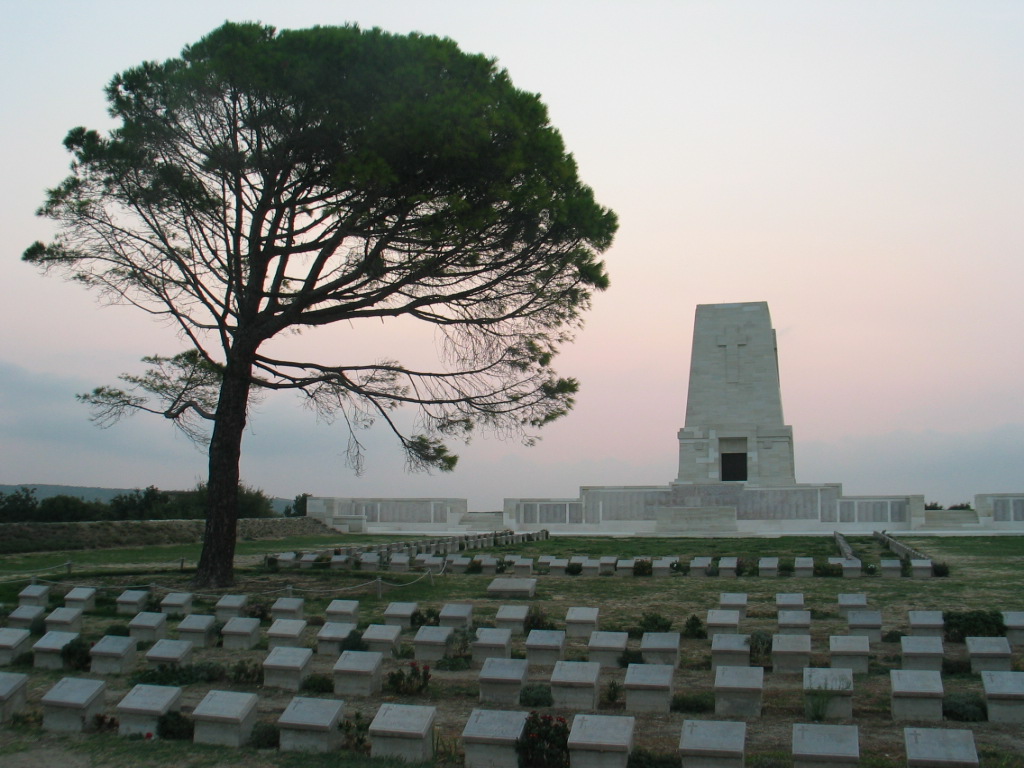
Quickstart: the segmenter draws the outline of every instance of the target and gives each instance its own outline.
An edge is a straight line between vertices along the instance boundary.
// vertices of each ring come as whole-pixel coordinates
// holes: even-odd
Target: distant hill
[[[137,489],[123,489],[25,483],[21,484],[11,485],[0,484],[0,493],[9,494],[17,491],[23,487],[34,489],[36,498],[40,500],[54,496],[63,495],[81,498],[86,501],[97,501],[108,503],[116,496],[130,493]],[[274,511],[282,515],[286,506],[292,503],[291,499],[271,498]],[[170,489],[159,489],[165,491]]]

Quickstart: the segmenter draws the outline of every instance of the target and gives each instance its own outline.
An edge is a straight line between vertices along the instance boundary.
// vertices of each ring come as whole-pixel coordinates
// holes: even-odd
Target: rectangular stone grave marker
[[[472,659],[474,664],[483,664],[487,658],[510,658],[512,630],[505,628],[478,628],[476,632],[476,638],[471,644]]]
[[[536,595],[537,578],[510,578],[502,577],[494,579],[488,586],[487,591],[488,596],[494,598],[516,598],[529,599]]]
[[[944,656],[943,637],[933,636],[905,636],[901,638],[902,668],[906,670],[924,670],[941,672]]]
[[[250,650],[259,642],[260,628],[260,623],[257,618],[247,617],[235,617],[228,620],[221,631],[224,650]]]
[[[334,691],[335,695],[356,696],[372,696],[381,692],[382,684],[383,654],[376,651],[359,651],[347,650],[342,652],[333,667]]]
[[[169,616],[176,617],[191,614],[193,597],[192,593],[184,592],[174,592],[166,595],[161,601],[161,612]]]
[[[858,727],[853,725],[795,724],[792,727],[792,738],[791,745],[794,768],[820,768],[824,766],[843,766],[847,768],[856,768],[859,764],[859,734]]]
[[[81,609],[83,612],[95,610],[96,589],[91,587],[75,587],[68,592],[64,598],[64,603],[65,607]]]
[[[707,611],[706,620],[707,634],[712,637],[718,634],[736,634],[739,630],[740,615],[738,611],[732,610],[713,609]]]
[[[1013,647],[1019,647],[1024,646],[1024,611],[1004,611],[1002,614],[1006,630],[1006,637]]]
[[[743,620],[746,616],[748,601],[747,593],[720,593],[719,600],[719,609],[737,611],[740,616],[740,620]]]
[[[425,662],[436,662],[447,654],[452,639],[454,628],[445,626],[432,626],[424,625],[419,628],[413,640],[414,654],[415,660]]]
[[[764,671],[762,667],[739,667],[719,666],[715,671],[714,689],[715,693],[715,715],[721,717],[760,718],[761,711]]]
[[[0,666],[9,666],[21,655],[29,652],[31,647],[31,634],[29,629],[8,627],[0,629]]]
[[[30,629],[36,620],[42,618],[46,612],[46,608],[41,606],[29,605],[15,607],[7,617],[7,626],[11,628]]]
[[[944,621],[942,611],[908,611],[908,619],[910,631],[910,635],[917,637],[943,637],[944,633]]]
[[[550,679],[554,707],[592,710],[597,708],[598,696],[598,681],[600,673],[600,663],[590,662],[558,661],[554,666]]]
[[[972,673],[978,674],[983,671],[1012,671],[1011,647],[1006,637],[966,637],[965,641],[967,650],[970,660]]]
[[[359,602],[356,600],[349,600],[335,599],[330,602],[326,609],[326,620],[330,622],[349,623],[358,623],[359,611]]]
[[[626,650],[628,639],[628,632],[595,631],[590,634],[588,642],[588,661],[599,663],[602,667],[611,668],[618,668],[620,658]]]
[[[134,669],[137,657],[137,641],[131,637],[106,635],[90,648],[90,672],[94,674],[109,674],[120,675],[127,674]]]
[[[885,578],[900,578],[902,575],[902,562],[898,559],[883,559],[880,561],[881,571],[881,575]]]
[[[862,564],[861,560],[854,558],[847,558],[842,561],[842,568],[843,578],[860,578],[862,575]]]
[[[922,728],[904,728],[904,740],[908,768],[977,768],[979,762],[972,731],[964,729]]]
[[[720,666],[750,666],[750,636],[745,634],[715,634],[712,639],[712,672]]]
[[[636,664],[629,664],[627,670],[624,683],[626,694],[626,710],[632,712],[669,712],[672,700],[674,667],[670,665]]]
[[[19,606],[38,606],[44,608],[48,607],[49,602],[50,586],[39,584],[29,584],[22,589],[18,594]]]
[[[679,650],[680,632],[645,632],[640,639],[640,654],[646,664],[668,664],[674,667],[679,667]]]
[[[574,717],[568,740],[570,756],[570,768],[626,768],[633,745],[635,718],[631,717],[584,714],[579,714]]]
[[[274,649],[280,647],[298,647],[304,645],[303,635],[307,626],[307,621],[300,619],[276,619],[267,631],[268,649]]]
[[[803,672],[805,716],[814,720],[827,719],[852,719],[853,671],[847,668],[824,668],[806,667]]]
[[[868,637],[870,642],[876,643],[881,641],[882,627],[882,617],[880,611],[862,610],[850,610],[847,615],[848,635],[860,635]]]
[[[469,603],[450,603],[442,605],[439,615],[439,622],[441,627],[450,627],[460,629],[471,629],[473,622],[473,605]]]
[[[864,593],[841,593],[837,595],[837,609],[839,614],[845,618],[851,610],[867,610],[867,595]]]
[[[758,572],[760,577],[774,578],[778,576],[779,564],[779,557],[760,557],[758,563]]]
[[[178,624],[177,631],[179,639],[191,641],[195,648],[205,648],[214,647],[216,643],[215,632],[216,616],[207,614],[189,614]]]
[[[148,600],[148,592],[139,590],[126,590],[120,594],[116,601],[117,611],[118,615],[129,615],[133,616],[144,610]]]
[[[869,672],[870,664],[870,646],[869,639],[864,636],[830,636],[829,640],[830,660],[830,666],[835,669],[845,668],[850,670],[855,674],[865,674]]]
[[[708,571],[711,567],[713,563],[713,558],[706,556],[699,556],[691,558],[689,565],[689,576],[704,578],[708,575]]]
[[[531,666],[553,666],[562,658],[566,637],[566,632],[559,630],[540,630],[536,629],[531,631],[525,642],[527,660]]]
[[[806,634],[775,634],[772,639],[772,664],[774,673],[791,674],[802,674],[804,669],[810,664],[811,636]]]
[[[516,750],[516,742],[522,735],[528,713],[521,711],[503,711],[474,709],[468,718],[461,736],[465,755],[465,768],[518,768],[518,756]]]
[[[233,594],[231,595],[223,595],[217,602],[215,606],[215,615],[218,623],[227,623],[231,618],[243,617],[247,605],[248,599],[248,595],[241,595]]]
[[[283,619],[288,620],[300,620],[304,618],[304,598],[283,597],[277,599],[271,608],[271,617],[275,620]]]
[[[192,641],[180,640],[160,639],[145,654],[146,661],[151,668],[162,666],[184,666],[190,663],[193,649]]]
[[[743,768],[745,760],[746,722],[699,720],[685,720],[682,726],[678,750],[680,754],[683,768]]]
[[[0,725],[10,722],[15,715],[24,711],[27,705],[27,691],[28,675],[19,673],[0,672]]]
[[[927,579],[932,578],[933,573],[932,562],[930,559],[911,559],[910,563],[911,567],[912,578],[917,579]]]
[[[397,653],[399,646],[399,638],[403,627],[395,625],[370,624],[363,632],[362,639],[370,651],[377,651],[389,658]]]
[[[173,711],[179,711],[183,688],[172,686],[137,684],[121,700],[116,707],[119,736],[140,736],[151,738],[157,737],[160,718]]]
[[[167,633],[167,617],[164,613],[142,611],[136,614],[129,622],[129,628],[130,636],[139,642],[154,643],[165,638]]]
[[[736,578],[739,564],[739,558],[730,556],[731,557],[721,557],[719,560],[719,575],[724,578]]]
[[[777,614],[778,630],[778,634],[810,634],[811,612],[806,610],[779,610]]]
[[[326,753],[338,751],[343,743],[344,735],[339,726],[343,716],[344,702],[340,700],[302,697],[297,696],[292,698],[277,722],[280,733],[280,752],[299,752]]]
[[[775,597],[777,611],[788,610],[805,610],[805,602],[803,593],[777,593]]]
[[[1010,671],[992,671],[988,670],[981,672],[984,694],[986,699],[989,722],[995,722],[1024,724],[1024,672]]]
[[[415,602],[390,602],[384,612],[385,625],[396,626],[406,629],[411,628],[412,624],[412,616],[418,609],[418,604]]]
[[[41,702],[43,710],[43,729],[48,731],[77,733],[92,729],[97,715],[103,713],[106,682],[88,679],[64,677],[43,695]]]
[[[317,633],[317,644],[316,649],[318,654],[336,657],[343,651],[341,647],[351,633],[357,631],[357,625],[353,623],[344,623],[331,621],[324,624]]]
[[[526,605],[503,605],[498,607],[498,611],[494,616],[494,625],[499,629],[511,629],[513,633],[519,635],[523,634],[524,626],[526,622],[526,615],[530,610]]]
[[[943,683],[940,672],[920,670],[890,670],[891,694],[891,713],[894,720],[909,720],[913,721],[942,720]]]
[[[369,734],[371,746],[371,757],[376,758],[394,757],[410,762],[420,762],[432,760],[433,754],[432,730],[436,714],[435,707],[384,703],[380,707],[369,727]]]
[[[794,577],[803,578],[809,578],[814,576],[814,562],[813,557],[796,557],[794,560]]]
[[[195,724],[193,740],[195,744],[209,744],[234,747],[242,747],[249,739],[257,718],[258,695],[252,693],[210,690],[196,707],[193,713]]]
[[[591,633],[598,630],[599,609],[595,607],[570,607],[565,615],[566,631],[566,636],[572,638],[589,638]]]
[[[33,666],[38,669],[62,670],[64,666],[62,654],[64,647],[79,637],[78,633],[51,631],[46,634],[32,646],[33,658]]]
[[[480,703],[500,706],[519,706],[519,699],[522,687],[526,682],[528,671],[528,662],[524,659],[487,658],[478,676]]]

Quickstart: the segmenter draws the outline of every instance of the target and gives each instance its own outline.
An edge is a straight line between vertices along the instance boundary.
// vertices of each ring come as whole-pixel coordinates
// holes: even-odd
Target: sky
[[[598,201],[619,214],[619,235],[604,256],[612,286],[596,297],[584,328],[556,359],[555,369],[582,382],[576,406],[568,416],[546,427],[533,448],[483,434],[456,448],[462,459],[453,474],[406,474],[395,439],[380,428],[361,436],[368,448],[366,472],[359,478],[344,464],[345,427],[320,422],[289,394],[272,395],[254,406],[243,446],[242,478],[274,496],[456,496],[478,511],[500,509],[504,497],[575,497],[581,485],[663,485],[676,478],[677,430],[683,425],[693,319],[697,304],[767,300],[777,332],[785,422],[793,426],[798,482],[842,482],[846,494],[919,493],[945,504],[973,500],[974,493],[1024,490],[1024,4],[1013,0],[849,0],[691,0],[239,1],[35,0],[3,3],[7,34],[1,50],[0,287],[0,484],[44,483],[113,487],[189,488],[206,477],[205,456],[161,418],[139,416],[102,431],[73,396],[141,367],[139,357],[183,350],[173,330],[130,308],[103,306],[87,291],[20,262],[25,247],[53,235],[53,224],[34,215],[46,192],[68,173],[62,138],[72,126],[111,129],[102,89],[114,74],[147,60],[164,60],[226,21],[257,21],[283,28],[346,24],[451,37],[464,51],[494,56],[520,89],[539,94]],[[344,327],[301,341],[318,351],[349,350],[378,358],[418,354],[401,334]]]

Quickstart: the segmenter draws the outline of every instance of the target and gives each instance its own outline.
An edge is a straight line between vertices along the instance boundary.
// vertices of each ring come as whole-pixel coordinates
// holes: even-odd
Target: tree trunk
[[[227,587],[233,583],[233,569],[238,513],[238,494],[241,446],[246,420],[253,355],[238,354],[237,345],[226,368],[220,392],[209,452],[206,522],[201,556],[193,583],[195,587]]]

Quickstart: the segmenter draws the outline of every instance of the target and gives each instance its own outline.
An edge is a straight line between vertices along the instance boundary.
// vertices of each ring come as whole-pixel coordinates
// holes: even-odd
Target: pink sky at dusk
[[[243,451],[243,477],[273,495],[469,497],[471,509],[499,509],[504,496],[575,496],[580,485],[664,484],[676,477],[676,431],[683,423],[693,318],[696,304],[767,300],[778,336],[785,417],[794,428],[798,481],[844,483],[845,493],[919,493],[946,504],[973,499],[973,493],[1024,490],[1024,5],[1018,2],[868,1],[685,2],[619,1],[310,2],[212,1],[166,3],[37,0],[5,8],[8,36],[0,56],[5,111],[0,207],[6,243],[1,261],[0,482],[180,488],[204,479],[206,458],[162,420],[137,417],[107,431],[95,428],[73,396],[137,368],[141,355],[181,351],[174,333],[131,308],[102,308],[89,293],[20,263],[23,248],[53,231],[32,213],[68,170],[62,139],[71,127],[109,128],[102,89],[114,74],[148,59],[170,58],[229,18],[290,28],[349,23],[452,37],[465,50],[495,56],[521,89],[539,93],[598,200],[619,214],[620,232],[606,259],[613,286],[598,297],[575,344],[564,349],[555,368],[583,383],[576,410],[544,431],[537,447],[476,436],[451,476],[405,475],[394,439],[381,428],[363,437],[370,447],[366,475],[358,478],[343,464],[344,427],[320,424],[289,395],[270,396],[255,407]],[[366,329],[344,326],[286,340],[322,357],[350,362],[432,355],[431,336],[388,326]]]

